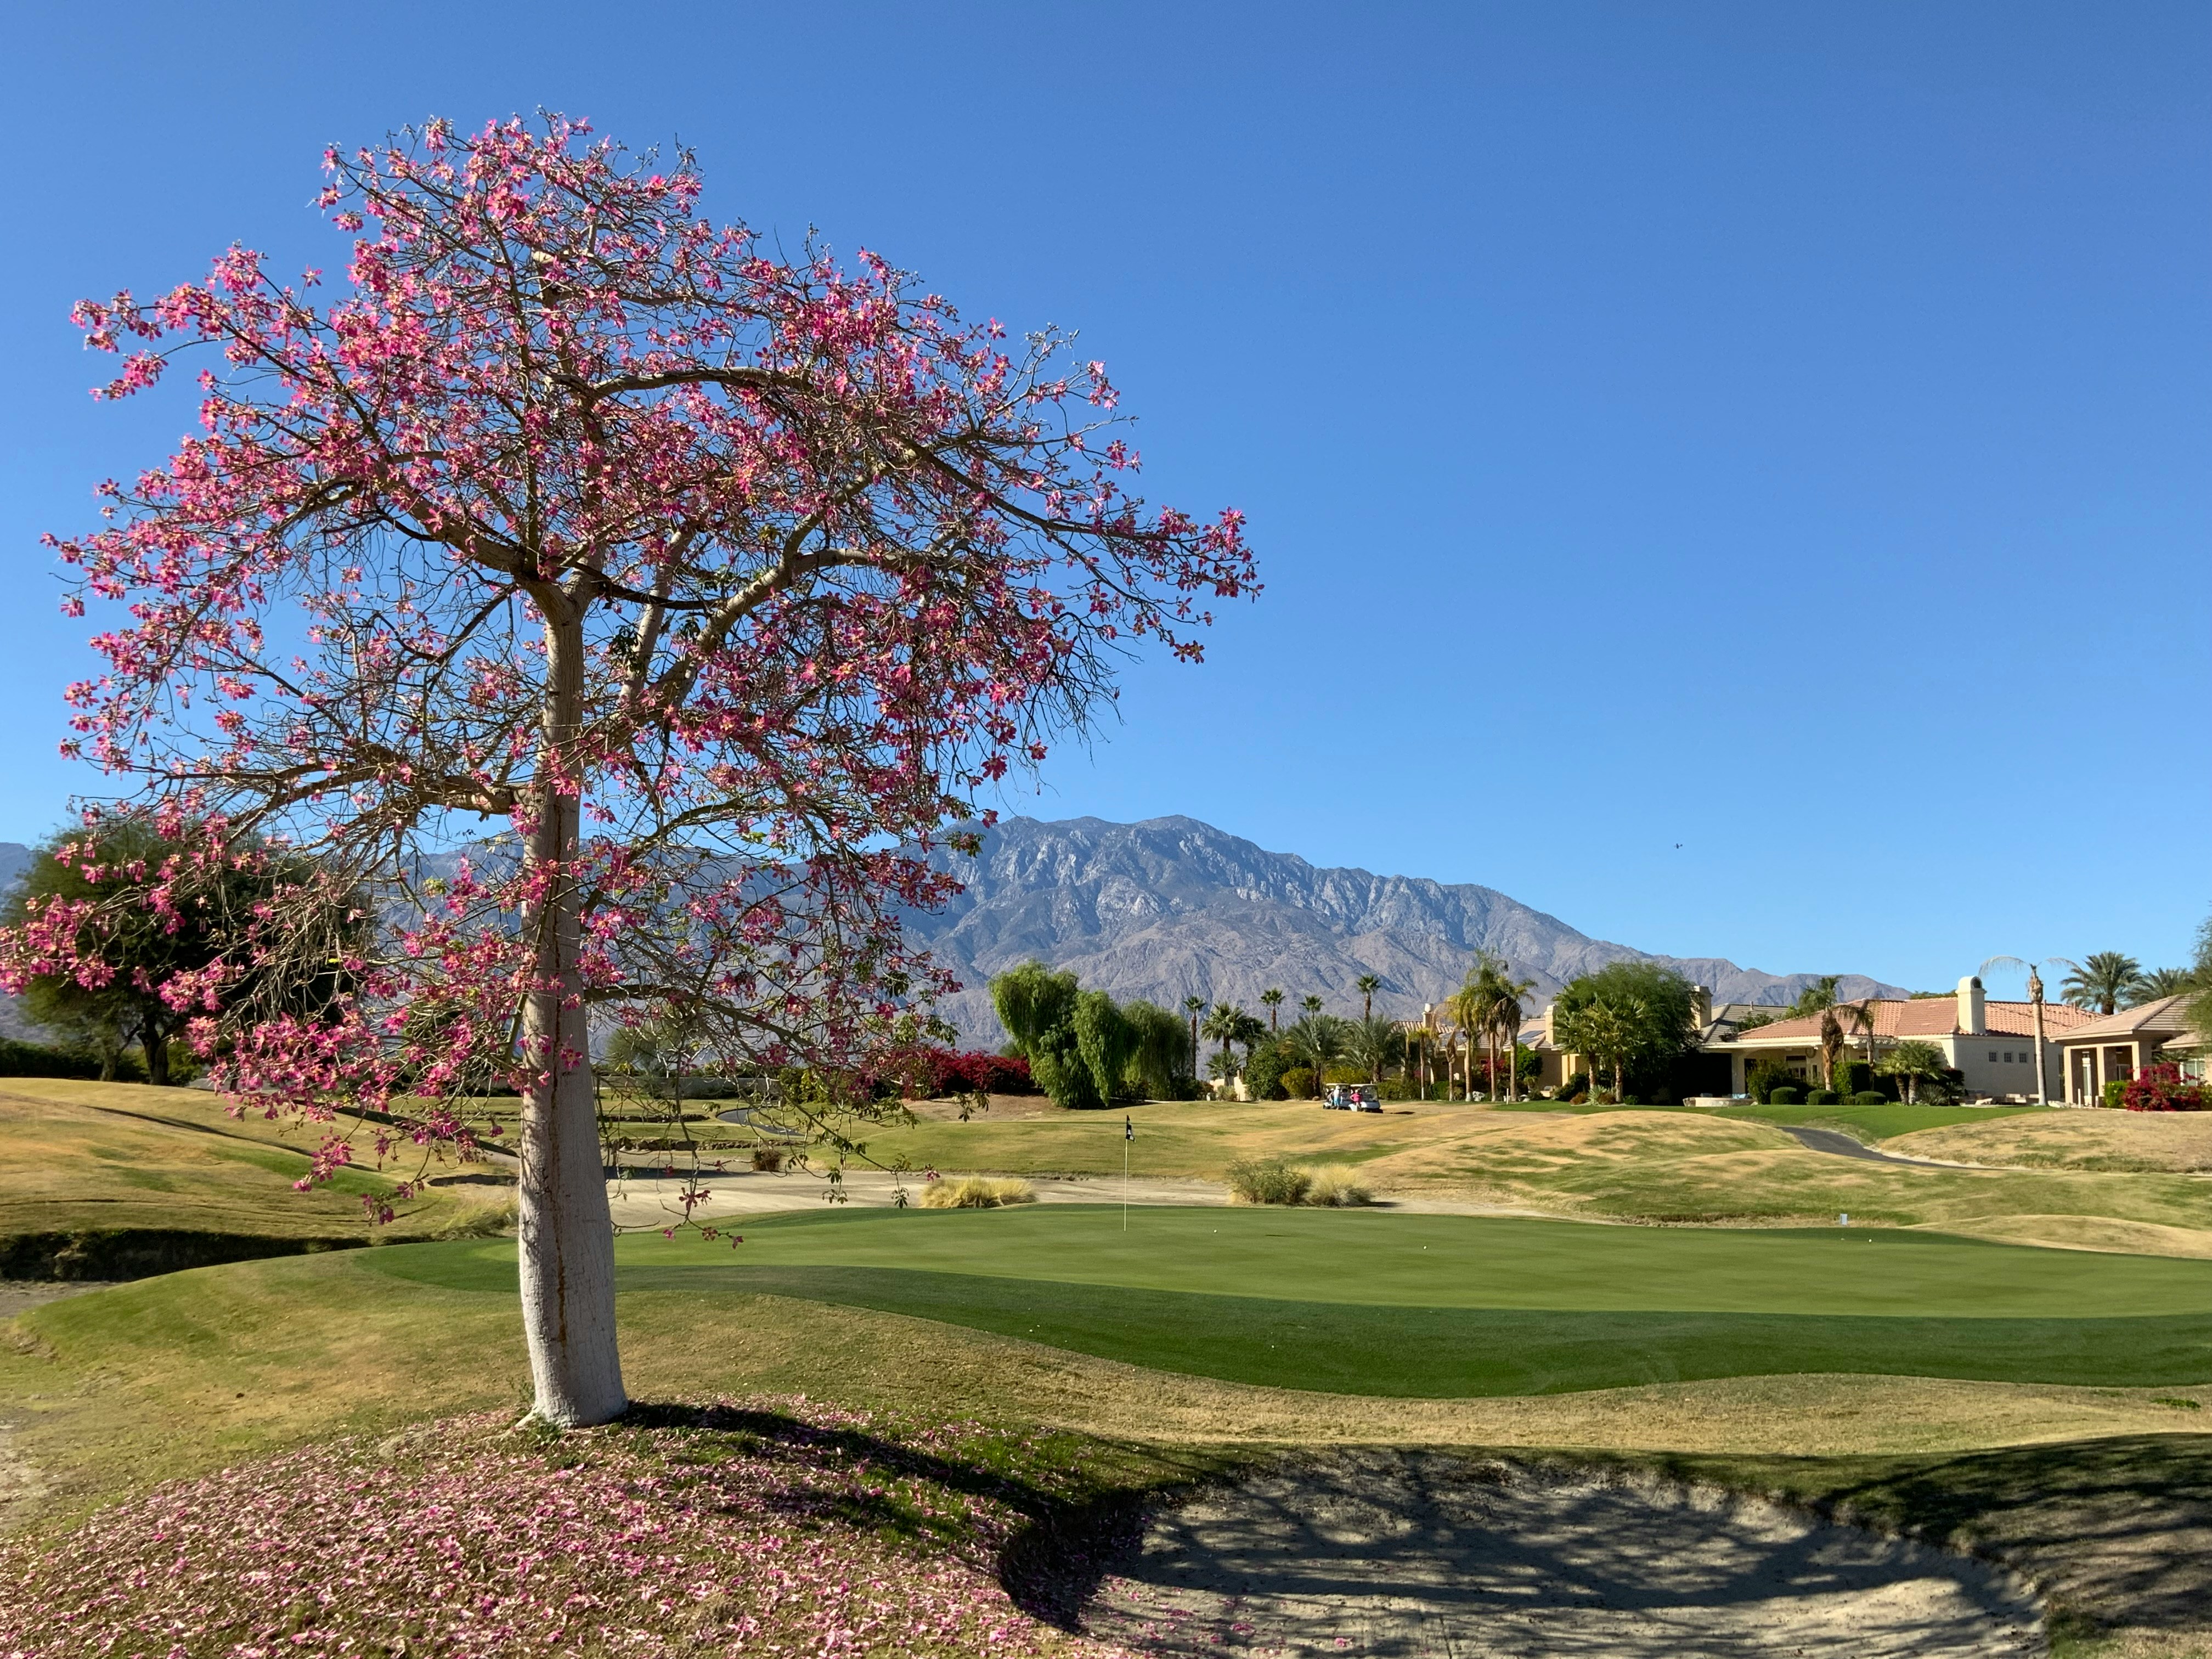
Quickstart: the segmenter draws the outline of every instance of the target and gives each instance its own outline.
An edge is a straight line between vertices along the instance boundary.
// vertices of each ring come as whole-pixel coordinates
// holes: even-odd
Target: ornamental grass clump
[[[661,1659],[709,1654],[1108,1656],[1118,1652],[1052,1628],[1024,1613],[1000,1582],[1011,1541],[1040,1516],[1066,1506],[1068,1479],[1032,1443],[967,1424],[911,1431],[799,1399],[647,1409],[590,1436],[518,1436],[498,1413],[429,1424],[392,1440],[343,1439],[162,1489],[102,1511],[63,1538],[0,1544],[0,1626],[10,1659],[75,1659],[77,1655],[433,1655],[467,1659],[526,1659],[576,1652]],[[1022,1587],[1051,1601],[1054,1584]]]
[[[924,1184],[920,1202],[926,1208],[988,1208],[1036,1202],[1036,1193],[1028,1182],[1019,1180],[969,1176],[953,1181],[937,1178]]]
[[[1322,1164],[1306,1170],[1310,1182],[1303,1202],[1315,1206],[1341,1207],[1364,1206],[1372,1202],[1370,1189],[1351,1170],[1340,1165]]]
[[[1312,1183],[1312,1173],[1277,1158],[1238,1160],[1229,1166],[1226,1178],[1232,1202],[1243,1204],[1293,1206],[1304,1202]]]

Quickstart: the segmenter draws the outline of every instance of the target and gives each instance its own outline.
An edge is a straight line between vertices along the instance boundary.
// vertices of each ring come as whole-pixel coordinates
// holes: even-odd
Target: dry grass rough
[[[955,1179],[937,1179],[927,1182],[922,1188],[920,1202],[923,1207],[944,1209],[988,1208],[1036,1202],[1035,1189],[1025,1180],[966,1176]]]
[[[2123,1171],[2212,1171],[2212,1113],[2161,1114],[2092,1109],[2033,1115],[1916,1132],[1885,1143],[1886,1149],[1912,1156],[1996,1165]]]

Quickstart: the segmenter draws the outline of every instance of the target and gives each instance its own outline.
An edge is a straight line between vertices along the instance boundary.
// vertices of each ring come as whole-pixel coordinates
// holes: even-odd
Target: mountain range
[[[1787,1005],[1816,975],[1768,973],[1721,959],[1661,956],[1595,938],[1489,887],[1315,866],[1185,817],[1167,817],[1126,825],[1089,817],[1052,822],[1011,817],[987,830],[980,858],[940,852],[939,863],[960,874],[967,890],[939,913],[908,915],[906,927],[961,977],[966,988],[939,1008],[970,1042],[994,1048],[1005,1041],[986,988],[991,975],[1034,957],[1121,1000],[1140,997],[1177,1009],[1188,996],[1259,1010],[1261,991],[1280,986],[1292,1000],[1318,994],[1333,1012],[1358,1012],[1359,976],[1377,975],[1376,1012],[1410,1018],[1455,990],[1477,951],[1489,949],[1534,985],[1529,1006],[1540,1006],[1574,976],[1621,959],[1660,963],[1711,990],[1716,1000]],[[0,842],[0,894],[28,866],[32,853],[23,845]],[[0,1036],[37,1037],[12,998],[0,996]],[[1844,995],[1905,996],[1904,989],[1853,974],[1841,981]]]
[[[1534,985],[1529,1006],[1539,1007],[1574,976],[1623,959],[1658,963],[1711,989],[1715,1000],[1786,1005],[1818,975],[1744,969],[1726,959],[1670,957],[1595,939],[1488,887],[1314,866],[1186,817],[1167,817],[1126,825],[1089,817],[1051,822],[1012,817],[988,830],[980,858],[941,854],[944,866],[961,872],[967,890],[940,913],[908,917],[908,927],[966,983],[940,1010],[971,1041],[995,1048],[1005,1040],[985,988],[991,975],[1031,957],[1078,974],[1085,986],[1179,1008],[1187,996],[1259,1010],[1261,992],[1279,986],[1296,1002],[1311,993],[1338,1014],[1359,1011],[1358,977],[1371,973],[1380,980],[1376,1012],[1409,1018],[1456,990],[1477,951],[1489,949]],[[1838,988],[1846,996],[1905,996],[1905,989],[1850,974]]]

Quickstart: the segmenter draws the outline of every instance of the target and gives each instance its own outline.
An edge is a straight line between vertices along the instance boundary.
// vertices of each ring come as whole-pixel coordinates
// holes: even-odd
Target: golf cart
[[[1337,1084],[1328,1085],[1324,1106],[1326,1109],[1341,1109],[1359,1112],[1381,1113],[1382,1108],[1375,1088],[1370,1085],[1353,1085]]]

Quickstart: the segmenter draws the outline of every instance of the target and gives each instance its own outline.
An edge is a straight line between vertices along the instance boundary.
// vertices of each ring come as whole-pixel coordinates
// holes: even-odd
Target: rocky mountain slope
[[[1620,959],[1656,961],[1674,968],[1722,1000],[1787,1004],[1815,975],[1766,973],[1722,959],[1666,957],[1594,938],[1488,887],[1314,866],[1184,817],[1122,825],[1090,817],[1049,823],[1012,817],[989,832],[980,860],[947,859],[963,873],[969,890],[941,915],[910,918],[909,926],[969,986],[944,1011],[972,1040],[994,1046],[1004,1040],[983,988],[991,974],[1031,957],[1077,972],[1086,985],[1179,1007],[1187,995],[1258,1009],[1261,991],[1280,986],[1292,1000],[1317,993],[1334,1012],[1358,1012],[1357,978],[1371,972],[1381,979],[1376,1012],[1410,1017],[1455,989],[1477,950],[1492,950],[1537,986],[1529,1006],[1539,1006],[1571,977]],[[1844,994],[1904,995],[1902,989],[1855,975],[1843,981]]]
[[[1005,1040],[984,988],[991,974],[1031,957],[1077,972],[1086,985],[1176,1007],[1189,995],[1260,1009],[1259,993],[1278,985],[1293,1000],[1316,993],[1334,1012],[1357,1012],[1360,975],[1378,975],[1377,1012],[1411,1017],[1456,988],[1476,951],[1489,948],[1537,986],[1529,1004],[1538,1007],[1571,978],[1617,959],[1651,960],[1675,968],[1721,1000],[1787,1004],[1814,975],[1764,973],[1723,959],[1662,957],[1594,938],[1490,888],[1313,866],[1185,817],[1122,825],[1091,817],[1054,822],[1012,817],[989,832],[979,860],[945,855],[969,887],[944,913],[908,917],[908,927],[967,983],[943,1010],[972,1042],[994,1048]],[[0,892],[29,865],[29,848],[0,842]],[[0,1036],[36,1036],[12,999],[0,996]],[[1846,995],[1904,994],[1902,989],[1853,975],[1842,981]]]

